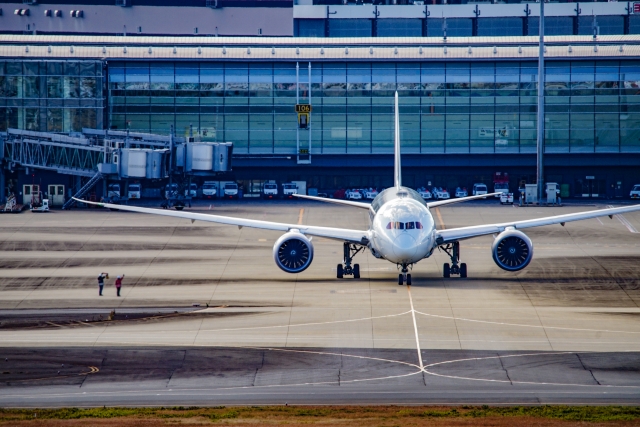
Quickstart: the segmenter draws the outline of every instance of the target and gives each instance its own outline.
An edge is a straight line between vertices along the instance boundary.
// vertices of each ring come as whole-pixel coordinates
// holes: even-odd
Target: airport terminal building
[[[509,172],[514,191],[521,181],[534,182],[536,158],[539,5],[535,3],[393,4],[331,4],[327,2],[239,1],[144,2],[114,1],[64,5],[43,1],[31,5],[1,2],[0,34],[0,133],[9,129],[70,134],[96,129],[167,135],[171,133],[197,142],[233,142],[233,172],[227,177],[243,183],[247,193],[253,193],[264,180],[301,181],[324,191],[353,187],[383,187],[391,184],[393,141],[393,94],[398,91],[405,186],[470,186],[475,182],[490,183],[494,172]],[[630,187],[640,181],[640,5],[635,16],[633,3],[550,3],[546,8],[547,19],[545,98],[545,179],[563,184],[570,197],[628,197]],[[12,161],[4,144],[3,181],[24,182],[40,172],[50,181],[58,171]],[[300,125],[296,104],[312,105],[306,126]],[[80,185],[70,177],[67,186]]]

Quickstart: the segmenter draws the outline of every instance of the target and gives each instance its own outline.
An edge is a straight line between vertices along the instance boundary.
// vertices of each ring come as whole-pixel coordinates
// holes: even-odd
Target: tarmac
[[[4,215],[0,223],[0,407],[188,405],[335,404],[638,404],[640,393],[640,212],[527,230],[534,244],[534,260],[525,270],[515,273],[503,272],[492,262],[490,235],[461,242],[461,259],[468,264],[469,278],[442,278],[442,266],[448,256],[438,251],[412,268],[413,286],[397,286],[397,267],[366,252],[356,256],[363,278],[336,280],[336,266],[342,259],[342,243],[314,237],[315,257],[310,268],[299,274],[284,274],[274,263],[271,250],[280,233],[156,216],[95,209]],[[358,209],[305,201],[217,201],[195,204],[192,211],[281,222],[361,229],[368,228],[368,213]],[[510,207],[489,200],[433,209],[437,225],[445,228],[554,215],[606,207],[606,203],[552,207]],[[98,296],[97,275],[109,272],[103,296]],[[118,274],[125,274],[121,297],[117,297],[113,281]]]

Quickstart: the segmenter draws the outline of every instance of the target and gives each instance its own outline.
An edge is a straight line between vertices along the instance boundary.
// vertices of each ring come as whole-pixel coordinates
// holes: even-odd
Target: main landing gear
[[[352,275],[356,279],[360,279],[360,269],[359,264],[352,264],[353,257],[358,253],[364,250],[364,246],[359,246],[345,242],[343,244],[344,260],[344,264],[337,264],[337,278],[342,279],[344,275]]]
[[[402,268],[401,272],[398,277],[398,285],[402,286],[405,282],[409,287],[412,283],[412,280],[411,275],[408,271],[408,265],[406,264],[402,264]]]
[[[451,260],[451,265],[448,263],[444,263],[443,268],[443,277],[448,278],[452,275],[458,275],[462,278],[467,278],[467,267],[466,263],[459,263],[460,251],[459,242],[456,242],[445,245],[438,247],[446,252],[449,256]]]

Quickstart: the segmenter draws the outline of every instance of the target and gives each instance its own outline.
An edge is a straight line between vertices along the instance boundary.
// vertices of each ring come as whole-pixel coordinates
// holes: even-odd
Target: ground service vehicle
[[[501,204],[509,204],[513,205],[514,201],[514,197],[513,193],[500,193],[499,195]]]
[[[116,183],[113,183],[108,185],[108,190],[107,197],[110,198],[120,198],[121,195],[120,190],[120,184]]]
[[[350,189],[345,192],[345,195],[346,199],[351,200],[360,200],[362,199],[362,195],[359,190],[354,189]]]
[[[417,189],[418,194],[425,200],[433,199],[432,198],[432,194],[429,190],[424,187],[422,187]]]
[[[188,189],[185,189],[185,196],[193,198],[197,198],[197,193],[198,187],[197,189],[197,184],[193,183],[190,183]]]
[[[523,220],[504,220],[500,222],[442,229],[437,230],[432,209],[447,205],[495,195],[491,194],[426,203],[416,191],[402,185],[398,96],[396,91],[395,104],[394,186],[383,191],[371,203],[348,200],[330,199],[304,195],[295,196],[321,202],[339,204],[365,210],[370,221],[367,229],[351,229],[284,223],[190,212],[181,212],[104,203],[81,202],[119,210],[168,216],[177,218],[211,222],[241,227],[247,227],[282,232],[281,236],[274,244],[272,254],[276,265],[286,273],[297,274],[307,269],[313,260],[314,248],[311,237],[319,237],[339,241],[343,247],[342,262],[337,264],[336,276],[341,279],[345,274],[360,278],[360,265],[352,263],[355,256],[362,251],[369,250],[374,257],[396,264],[399,269],[398,285],[411,284],[409,269],[418,262],[431,256],[437,247],[445,252],[452,262],[443,264],[443,276],[449,278],[452,274],[467,277],[467,265],[460,262],[460,241],[482,236],[495,236],[490,250],[494,261],[499,268],[509,272],[519,271],[527,267],[533,258],[533,242],[522,230],[529,228],[556,224],[562,225],[568,222],[640,211],[640,205],[603,209]],[[560,226],[555,229],[566,235]],[[442,217],[442,212],[438,211],[437,217]]]
[[[127,197],[130,199],[140,199],[141,197],[141,184],[138,183],[128,184],[128,188]]]
[[[217,196],[217,183],[213,181],[205,181],[203,184],[202,190],[202,194],[203,198],[210,199],[215,199]]]
[[[637,199],[640,198],[640,184],[636,184],[633,188],[630,193],[630,197],[633,199]]]
[[[466,188],[467,187],[457,187],[455,194],[456,199],[457,198],[466,197],[468,196],[468,192]]]
[[[262,198],[267,199],[274,199],[278,197],[278,185],[274,182],[267,182],[263,184],[262,194]]]
[[[509,177],[508,173],[495,172],[493,177],[494,189],[494,193],[507,193],[509,192]],[[496,197],[499,197],[499,194],[497,194]]]
[[[178,194],[178,186],[175,182],[171,184],[166,184],[165,189],[165,197],[166,199],[170,199],[177,198]]]
[[[373,200],[379,193],[378,193],[377,189],[371,189],[371,188],[367,190],[364,190],[365,196],[365,198],[369,200]]]
[[[288,198],[293,198],[296,193],[297,195],[298,189],[298,188],[296,184],[292,183],[283,183],[282,185],[283,197]]]
[[[441,200],[448,199],[450,198],[450,194],[446,188],[438,187],[433,187],[432,192],[433,197],[437,200]]]
[[[224,198],[235,199],[239,198],[239,188],[237,183],[229,182],[224,184],[223,191]]]
[[[487,195],[488,191],[486,185],[481,183],[475,183],[473,187],[473,196],[486,195]]]

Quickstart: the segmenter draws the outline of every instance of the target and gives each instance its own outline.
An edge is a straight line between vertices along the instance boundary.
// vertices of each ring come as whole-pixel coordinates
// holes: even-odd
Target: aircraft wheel
[[[355,279],[359,279],[360,277],[360,271],[359,264],[354,264],[353,271],[353,275]]]
[[[343,264],[338,264],[337,267],[337,277],[338,279],[342,279],[344,274]]]
[[[407,284],[409,287],[412,283],[412,281],[411,274],[407,274]]]
[[[449,278],[451,273],[450,264],[448,263],[444,263],[443,268],[443,277],[445,278]]]
[[[398,285],[402,286],[404,283],[404,281],[403,274],[399,274],[398,279]]]
[[[460,277],[462,278],[466,278],[467,276],[467,264],[465,263],[461,263],[460,266]]]

